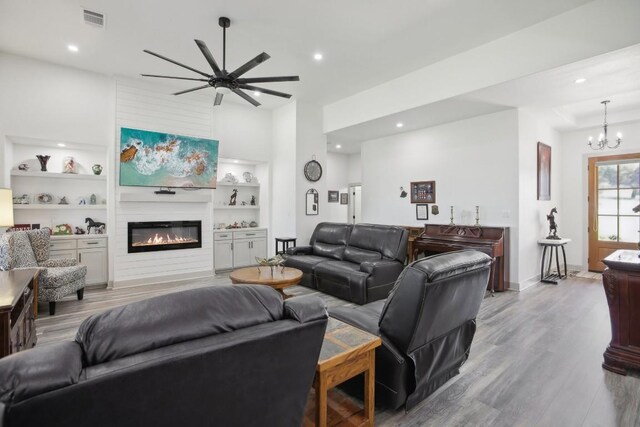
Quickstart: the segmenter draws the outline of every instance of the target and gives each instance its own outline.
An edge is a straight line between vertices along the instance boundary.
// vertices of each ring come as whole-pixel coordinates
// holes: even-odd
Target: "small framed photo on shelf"
[[[428,209],[428,205],[424,204],[417,204],[416,207],[416,219],[419,220],[428,220],[428,214],[429,216]]]
[[[338,203],[339,201],[339,191],[335,191],[329,190],[328,193],[328,202],[331,203]]]
[[[421,181],[417,182],[410,182],[411,196],[411,203],[418,203],[423,204],[436,202],[436,181]]]
[[[343,205],[347,205],[348,203],[349,198],[348,197],[348,193],[341,193],[340,196],[340,204]]]

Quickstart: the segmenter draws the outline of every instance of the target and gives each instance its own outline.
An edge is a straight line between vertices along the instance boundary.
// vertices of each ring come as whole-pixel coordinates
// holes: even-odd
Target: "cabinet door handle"
[[[99,243],[100,242],[86,242],[87,245],[95,245]]]
[[[232,252],[234,248],[234,244],[232,243],[231,243],[231,248]]]
[[[246,236],[255,236],[255,233],[247,233]]]
[[[83,262],[82,261],[82,256],[80,252],[79,254],[79,263]]]

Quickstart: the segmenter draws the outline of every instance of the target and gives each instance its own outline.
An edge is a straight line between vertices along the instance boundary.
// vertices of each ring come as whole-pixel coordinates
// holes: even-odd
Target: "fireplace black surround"
[[[133,253],[159,251],[198,248],[202,247],[202,221],[155,221],[151,222],[128,222],[128,253]]]

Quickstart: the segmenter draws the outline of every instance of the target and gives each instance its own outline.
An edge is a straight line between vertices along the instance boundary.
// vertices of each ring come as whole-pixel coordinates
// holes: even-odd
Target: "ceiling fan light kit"
[[[224,96],[234,93],[253,105],[257,107],[261,104],[243,90],[246,90],[290,99],[290,94],[255,86],[250,83],[261,83],[299,81],[299,76],[285,76],[263,77],[241,78],[244,74],[270,58],[268,54],[264,52],[231,72],[226,70],[226,29],[230,27],[231,23],[230,19],[226,17],[220,17],[218,22],[223,31],[223,54],[222,69],[218,65],[213,56],[204,42],[196,39],[195,42],[212,69],[213,75],[178,62],[154,52],[145,49],[144,52],[196,73],[203,77],[196,78],[159,75],[155,74],[140,74],[145,77],[163,78],[207,82],[203,85],[174,93],[173,95],[179,95],[212,87],[216,90],[214,106],[220,105]]]

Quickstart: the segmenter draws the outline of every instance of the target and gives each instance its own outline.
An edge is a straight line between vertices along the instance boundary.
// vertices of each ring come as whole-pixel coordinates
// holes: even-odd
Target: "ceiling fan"
[[[223,57],[222,70],[218,65],[204,42],[196,39],[195,42],[213,70],[213,74],[206,73],[145,49],[144,52],[199,74],[205,78],[195,78],[145,74],[141,76],[208,82],[204,85],[174,93],[173,96],[213,87],[216,91],[214,106],[220,105],[224,96],[233,92],[253,105],[257,107],[260,103],[243,91],[247,90],[290,99],[290,94],[254,86],[251,83],[283,82],[288,81],[299,81],[299,76],[286,76],[264,77],[240,78],[246,73],[271,57],[265,51],[230,73],[226,69],[226,29],[230,27],[231,20],[226,17],[219,17],[219,24],[223,31]]]

